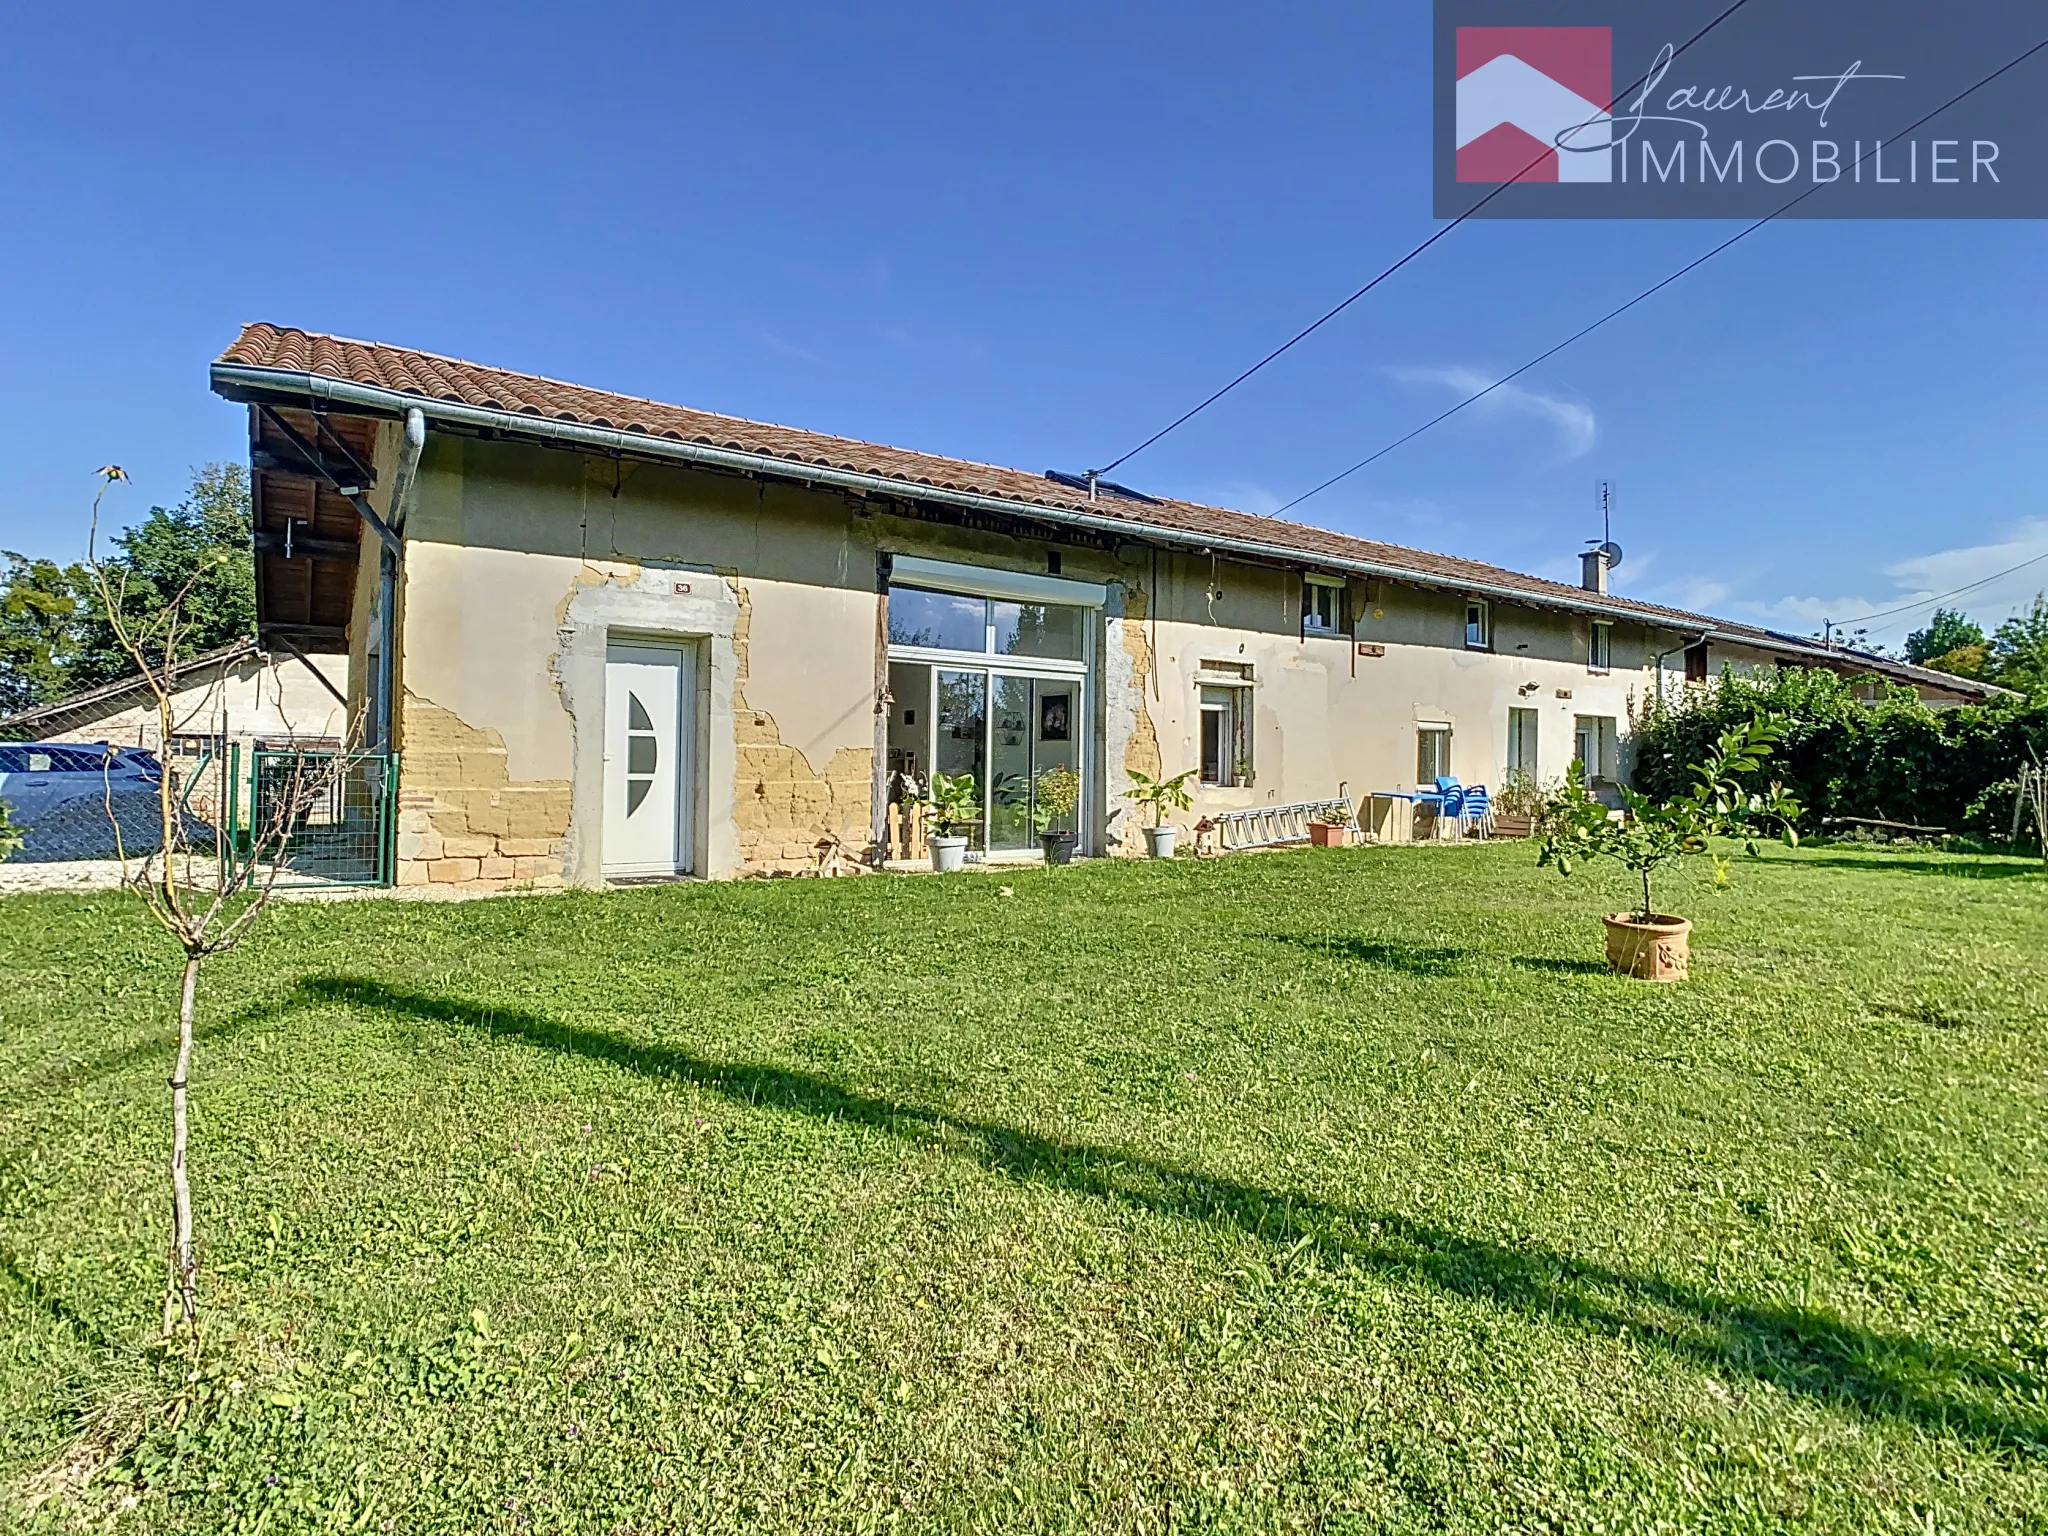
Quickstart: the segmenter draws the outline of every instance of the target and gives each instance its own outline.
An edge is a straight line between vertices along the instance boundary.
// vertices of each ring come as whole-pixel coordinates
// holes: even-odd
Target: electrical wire
[[[1871,620],[1913,612],[1981,588],[2015,573],[2048,560],[2048,551],[2015,565],[1948,592],[1854,619],[1836,622],[1835,628],[1846,630],[1866,624]]]
[[[1445,420],[1487,396],[1668,287],[1826,187],[1834,185],[1833,181],[1816,183],[1640,293],[1514,370],[1356,463],[1279,507],[1273,515],[1277,516],[1349,477]],[[1894,134],[1894,138],[1909,134],[2048,47],[2048,37],[2039,42]],[[1870,153],[1859,150],[1849,169],[1859,168]]]
[[[1510,181],[1499,184],[1471,207],[1410,250],[1324,314],[1186,412],[1108,464],[1089,472],[1091,476],[1105,475],[1165,437],[1256,374],[1354,304],[1477,213],[1555,150],[1545,150],[1523,167]],[[1736,0],[1676,49],[1670,57],[1677,58],[1749,1]],[[1650,78],[1647,72],[1613,96],[1618,102]]]

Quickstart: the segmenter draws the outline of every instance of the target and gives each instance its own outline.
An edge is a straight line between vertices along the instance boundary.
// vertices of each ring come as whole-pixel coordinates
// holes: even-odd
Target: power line
[[[1329,322],[1473,216],[1542,161],[1552,150],[1541,152],[1510,180],[1498,185],[1474,205],[1414,247],[1320,317],[1190,409],[1122,455],[1089,474],[1094,477],[1107,474],[1193,418]],[[1675,59],[1749,1],[1736,0],[1671,54]],[[1613,95],[1616,102],[1649,79],[1647,72]]]
[[[1871,620],[1910,612],[1933,605],[1993,583],[2017,572],[2048,560],[2048,552],[2044,552],[2018,564],[1951,591],[1852,620],[1839,622],[1836,627],[1845,629],[1866,624]]]
[[[1273,515],[1277,516],[1334,485],[1507,384],[1674,283],[1834,182],[1818,182],[1687,264],[1500,379],[1469,396],[1365,458],[1284,504]],[[2048,47],[2048,37],[1952,97],[1894,135],[1907,135]],[[1870,154],[1859,150],[1850,167],[1852,171]]]

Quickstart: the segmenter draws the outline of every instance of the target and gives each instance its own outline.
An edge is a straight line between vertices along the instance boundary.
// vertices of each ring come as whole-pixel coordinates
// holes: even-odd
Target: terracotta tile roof
[[[1540,606],[1599,607],[1661,627],[1697,633],[1706,629],[1772,650],[1820,652],[1816,643],[1750,626],[1616,596],[1596,598],[1581,588],[1479,562],[1342,534],[1296,522],[1171,499],[1128,499],[1108,494],[1091,503],[1084,492],[1035,474],[676,406],[402,348],[259,323],[247,325],[219,363],[324,377],[436,401],[745,452],[807,465],[884,477],[911,486],[977,494],[1018,504],[1112,518],[1142,528],[1167,530],[1193,539],[1229,539],[1280,547],[1314,566],[1318,557],[1386,567],[1436,585],[1504,589]],[[1875,658],[1856,658],[1874,669],[1975,693],[1970,682]]]

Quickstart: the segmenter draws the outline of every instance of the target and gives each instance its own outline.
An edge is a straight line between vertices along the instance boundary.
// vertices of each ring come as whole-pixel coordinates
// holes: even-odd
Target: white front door
[[[690,865],[688,808],[695,804],[690,766],[695,694],[693,654],[683,648],[615,641],[608,646],[605,760],[604,865],[606,875],[660,875],[687,871]]]

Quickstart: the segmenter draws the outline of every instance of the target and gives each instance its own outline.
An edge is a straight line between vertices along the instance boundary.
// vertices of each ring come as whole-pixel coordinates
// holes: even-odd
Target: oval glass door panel
[[[694,803],[687,764],[695,676],[691,653],[681,648],[615,641],[607,649],[604,864],[606,875],[670,875],[689,868],[687,808]]]
[[[640,810],[653,788],[661,757],[651,715],[641,699],[629,689],[627,694],[628,712],[626,779],[626,808],[629,818]]]

